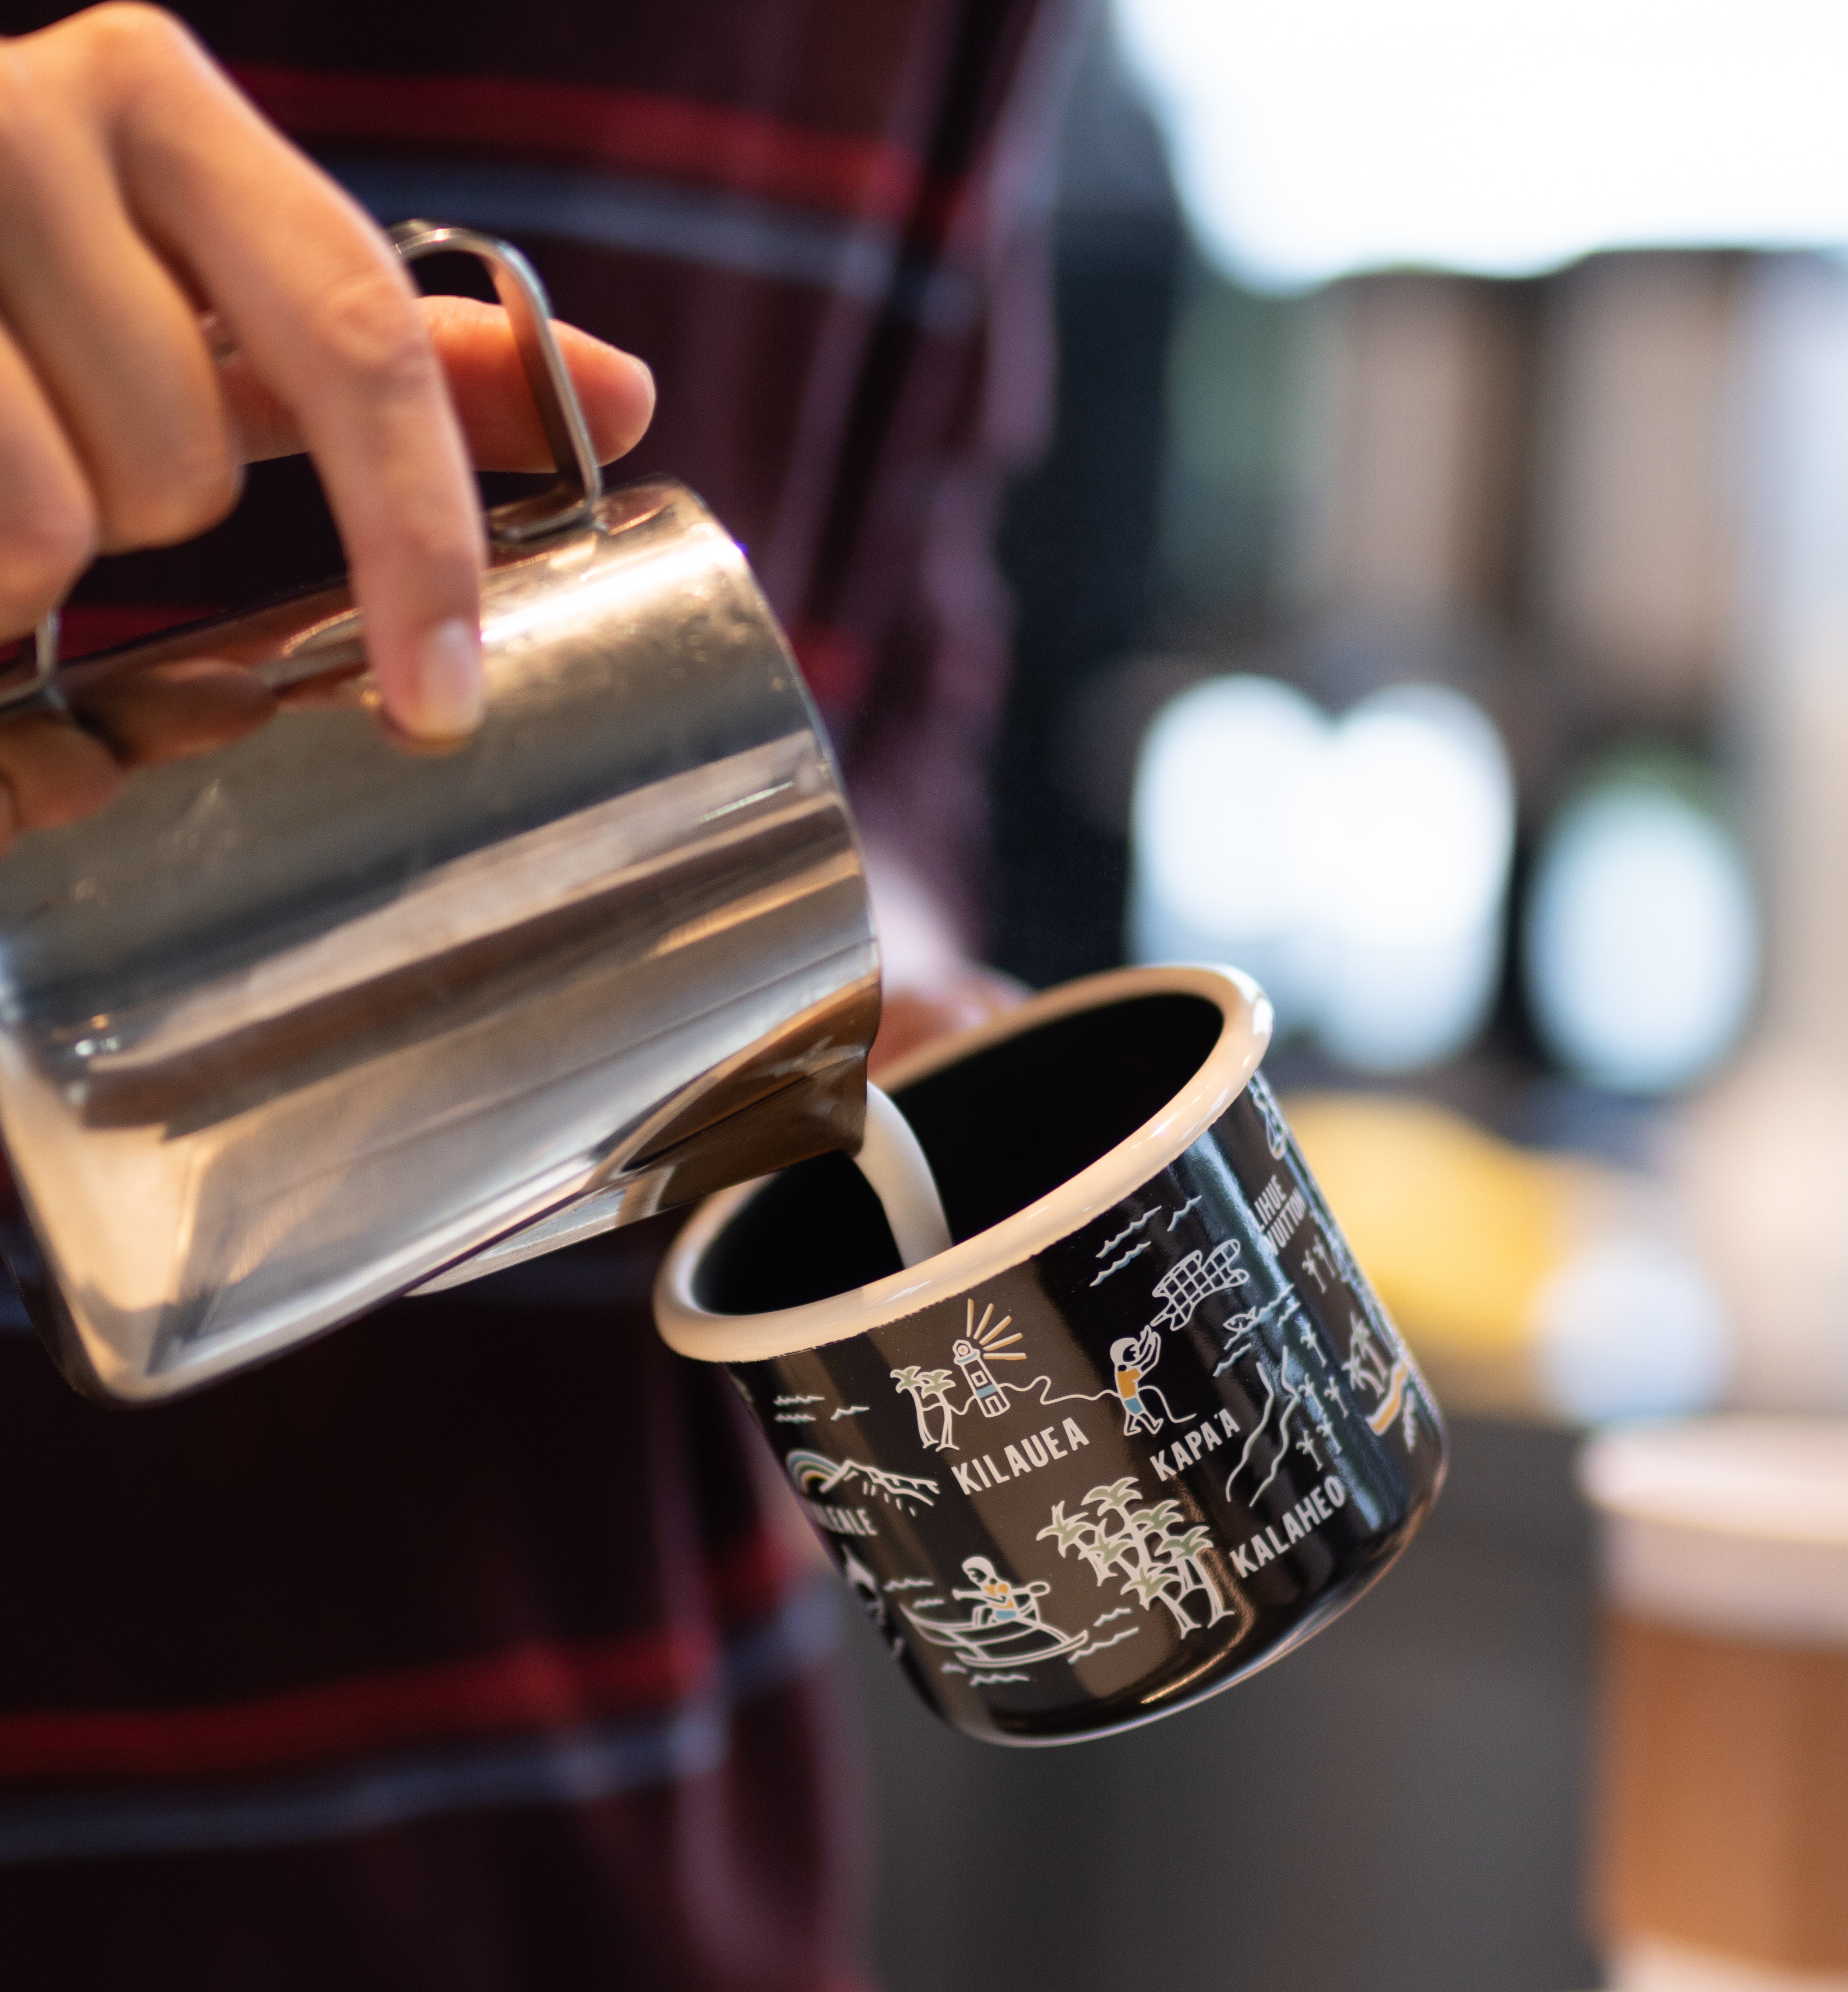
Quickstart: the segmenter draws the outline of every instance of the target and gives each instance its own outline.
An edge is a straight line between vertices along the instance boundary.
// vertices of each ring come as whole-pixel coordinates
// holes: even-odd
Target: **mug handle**
[[[551,329],[549,303],[542,281],[523,254],[504,240],[470,229],[412,220],[397,224],[386,232],[401,258],[408,263],[433,253],[472,254],[487,266],[510,324],[559,476],[550,491],[494,507],[486,514],[489,534],[496,544],[515,546],[590,523],[602,492],[602,475],[585,419]],[[56,701],[60,612],[54,609],[36,627],[31,674],[0,687],[0,711],[41,698]]]

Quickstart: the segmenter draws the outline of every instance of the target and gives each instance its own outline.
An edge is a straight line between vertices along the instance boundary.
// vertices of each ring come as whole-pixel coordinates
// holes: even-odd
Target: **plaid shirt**
[[[815,1991],[858,1984],[861,1858],[851,1761],[830,1720],[833,1608],[723,1376],[668,1356],[647,1320],[657,1223],[430,1299],[402,1301],[267,1369],[157,1411],[112,1413],[71,1395],[17,1317],[0,1344],[0,1977],[11,1992],[91,1988],[534,1992],[602,1983]],[[1028,210],[1063,15],[1032,0],[690,0],[669,7],[454,3],[434,15],[394,0],[209,0],[181,9],[260,104],[386,220],[419,213],[510,236],[539,264],[560,314],[644,356],[657,374],[659,414],[629,467],[684,476],[747,544],[841,746],[862,815],[951,891],[967,889],[1005,628],[986,550],[1003,468],[1034,438],[1048,375]],[[300,464],[260,467],[237,517],[188,548],[104,563],[68,615],[73,648],[105,642],[325,574],[339,558],[310,473]],[[0,30],[20,32],[63,11],[0,0]]]

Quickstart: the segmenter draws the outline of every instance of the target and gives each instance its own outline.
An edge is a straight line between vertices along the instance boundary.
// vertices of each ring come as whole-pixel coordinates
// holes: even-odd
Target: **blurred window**
[[[1848,9],[1831,0],[1555,0],[1547,6],[1483,5],[1479,0],[1314,0],[1292,5],[1239,0],[1114,0],[1115,19],[1128,60],[1147,88],[1171,142],[1178,188],[1202,245],[1231,274],[1260,288],[1294,288],[1357,270],[1411,264],[1497,275],[1536,272],[1597,249],[1642,245],[1826,247],[1848,243],[1848,180],[1841,148],[1840,80],[1848,70]]]
[[[1151,725],[1138,766],[1132,821],[1131,953],[1139,960],[1224,959],[1255,975],[1273,998],[1282,1028],[1312,1028],[1328,1051],[1360,1069],[1396,1072],[1434,1063],[1465,1049],[1485,1022],[1499,981],[1514,818],[1512,777],[1499,735],[1481,710],[1459,694],[1435,685],[1400,685],[1364,699],[1336,725],[1299,691],[1271,679],[1243,676],[1209,679],[1172,700]]]
[[[1547,1048],[1574,1076],[1608,1090],[1648,1093],[1679,1090],[1706,1076],[1734,1045],[1747,1022],[1759,972],[1759,935],[1754,890],[1744,857],[1730,831],[1695,797],[1649,776],[1617,773],[1599,782],[1560,814],[1537,857],[1526,928],[1526,978],[1531,1011]]]

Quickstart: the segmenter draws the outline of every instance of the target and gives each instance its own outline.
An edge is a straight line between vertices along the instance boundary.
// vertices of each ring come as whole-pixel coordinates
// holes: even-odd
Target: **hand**
[[[265,123],[172,18],[147,6],[103,5],[0,46],[0,636],[22,634],[59,601],[94,554],[187,540],[220,520],[236,502],[244,462],[305,449],[313,457],[343,537],[381,698],[391,721],[414,738],[449,738],[472,730],[481,712],[478,589],[485,548],[467,446],[485,468],[539,468],[550,459],[503,315],[464,300],[420,301],[389,244],[348,196]],[[653,381],[640,362],[563,327],[559,336],[602,458],[632,447],[653,412]],[[53,820],[14,795],[14,822]]]
[[[889,989],[885,995],[879,1028],[868,1059],[869,1076],[878,1083],[882,1073],[907,1055],[939,1038],[975,1028],[990,1022],[1024,1001],[1030,993],[1022,984],[997,971],[964,963],[926,982]]]

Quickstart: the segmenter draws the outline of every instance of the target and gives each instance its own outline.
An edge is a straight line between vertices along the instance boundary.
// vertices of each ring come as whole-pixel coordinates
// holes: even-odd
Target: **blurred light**
[[[1571,1419],[1591,1424],[1627,1418],[1686,1415],[1718,1403],[1730,1377],[1734,1356],[1734,1336],[1717,1290],[1705,1273],[1685,1254],[1663,1240],[1639,1233],[1605,1238],[1577,1254],[1542,1288],[1535,1305],[1536,1367],[1550,1406]]]
[[[1484,5],[1478,0],[1312,0],[1289,6],[1239,0],[1114,0],[1120,37],[1168,134],[1178,187],[1203,247],[1233,275],[1264,288],[1301,286],[1358,269],[1414,263],[1502,275],[1533,272],[1599,248],[1642,245],[1828,246],[1848,242],[1848,176],[1842,165],[1840,80],[1848,67],[1848,8],[1823,0],[1556,0],[1545,8]]]
[[[1512,852],[1514,810],[1512,779],[1500,739],[1490,721],[1467,698],[1437,686],[1398,686],[1361,701],[1336,729],[1328,786],[1340,817],[1340,860],[1328,878],[1323,920],[1328,938],[1325,975],[1318,1008],[1318,1035],[1327,1048],[1346,1063],[1374,1071],[1398,1071],[1434,1062],[1462,1049],[1483,1027],[1500,977],[1503,900]]]
[[[1432,686],[1403,686],[1364,700],[1336,727],[1291,687],[1260,677],[1222,677],[1193,687],[1166,706],[1150,729],[1138,767],[1132,823],[1131,951],[1138,960],[1216,957],[1246,969],[1267,986],[1284,1028],[1312,1026],[1335,1056],[1372,1071],[1400,1071],[1453,1055],[1481,1028],[1499,977],[1502,906],[1513,838],[1512,787],[1499,735],[1478,709],[1456,694]]]
[[[1659,783],[1622,777],[1569,806],[1552,827],[1536,862],[1526,929],[1526,981],[1536,1025],[1554,1056],[1583,1080],[1615,1090],[1653,1093],[1684,1086],[1710,1071],[1736,1041],[1748,1017],[1757,979],[1759,938],[1751,882],[1741,851],[1724,828],[1690,800]]]
[[[1149,728],[1138,762],[1130,826],[1137,871],[1131,899],[1131,952],[1137,960],[1221,959],[1244,968],[1263,984],[1285,1028],[1304,1021],[1318,982],[1316,916],[1328,865],[1325,847],[1331,831],[1325,799],[1329,721],[1301,693],[1268,677],[1232,676],[1210,679],[1183,692],[1164,708]]]

